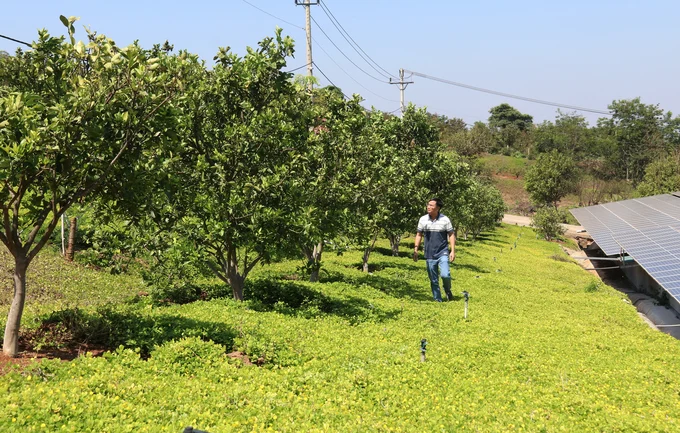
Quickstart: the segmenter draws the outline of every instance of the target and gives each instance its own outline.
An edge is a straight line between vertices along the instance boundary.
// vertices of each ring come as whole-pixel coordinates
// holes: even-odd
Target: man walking
[[[449,262],[455,261],[455,235],[451,222],[448,217],[440,213],[443,204],[440,198],[432,198],[427,205],[427,214],[420,218],[418,224],[413,257],[414,261],[418,261],[418,251],[421,240],[425,236],[425,246],[424,251],[433,297],[436,302],[442,302],[439,284],[439,276],[441,276],[445,293],[449,301],[453,300],[451,289],[451,280]],[[450,244],[450,253],[448,246]]]

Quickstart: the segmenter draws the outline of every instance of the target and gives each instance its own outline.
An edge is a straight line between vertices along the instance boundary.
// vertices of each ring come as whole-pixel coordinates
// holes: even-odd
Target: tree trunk
[[[324,244],[322,240],[315,246],[311,257],[309,262],[311,269],[310,277],[309,282],[319,282],[319,273],[321,265],[321,260]]]
[[[371,250],[371,249],[372,248],[369,247],[365,248],[363,256],[363,268],[362,268],[364,273],[368,273],[369,269],[368,262]]]
[[[3,353],[8,356],[15,357],[18,352],[18,344],[20,324],[24,307],[26,295],[26,272],[28,265],[27,261],[25,257],[17,257],[15,260],[15,269],[13,274],[15,287],[13,300],[9,312],[5,330],[3,346]]]
[[[377,230],[376,232],[371,243],[369,247],[368,247],[364,250],[363,259],[363,272],[367,274],[369,269],[368,262],[370,254],[372,251],[377,240],[378,234]]]
[[[245,277],[238,274],[239,273],[235,273],[230,279],[230,283],[232,290],[233,298],[238,301],[243,301],[243,293]]]
[[[66,258],[69,262],[74,260],[74,246],[77,228],[77,219],[78,218],[74,217],[70,219],[70,226],[69,233],[68,246],[66,252]]]
[[[401,238],[401,236],[399,235],[395,235],[393,236],[389,236],[390,243],[392,252],[393,257],[398,257],[399,255],[399,246]]]

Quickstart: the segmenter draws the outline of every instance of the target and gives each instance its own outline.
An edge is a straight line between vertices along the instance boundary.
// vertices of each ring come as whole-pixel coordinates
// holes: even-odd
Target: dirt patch
[[[517,176],[510,174],[503,173],[499,173],[499,174],[492,175],[494,176],[492,177],[504,179],[519,180],[523,180],[523,176]]]
[[[7,357],[4,353],[0,353],[0,375],[4,375],[15,369],[23,370],[28,366],[38,363],[45,359],[59,359],[63,361],[70,361],[89,353],[93,356],[101,356],[107,349],[99,347],[84,345],[78,347],[67,349],[55,349],[38,351],[32,350],[26,350],[20,346],[20,351],[16,357]]]
[[[237,359],[241,361],[244,365],[249,366],[253,365],[262,366],[265,362],[264,358],[261,357],[256,360],[255,363],[251,362],[249,358],[245,353],[239,351],[235,351],[227,354],[226,356],[233,359]]]

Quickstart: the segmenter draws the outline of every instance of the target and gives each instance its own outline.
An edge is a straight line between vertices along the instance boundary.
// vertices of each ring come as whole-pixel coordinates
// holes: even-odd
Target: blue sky
[[[459,2],[438,0],[423,2],[399,0],[325,0],[325,4],[359,46],[383,68],[395,75],[403,68],[454,81],[507,93],[605,111],[613,100],[641,97],[645,104],[658,104],[664,110],[680,115],[680,25],[680,2],[668,0],[631,1],[609,0],[536,1],[532,0]],[[241,0],[179,2],[167,1],[162,3],[120,0],[115,2],[65,1],[6,2],[2,7],[0,34],[28,41],[35,39],[37,28],[47,28],[52,34],[65,34],[58,15],[80,16],[76,36],[85,37],[84,24],[124,45],[138,39],[144,47],[168,39],[178,49],[187,49],[211,63],[218,46],[230,46],[237,54],[273,33],[277,24],[297,42],[296,56],[288,62],[291,69],[305,64],[304,8],[294,4],[294,0],[247,0],[278,18],[273,18]],[[406,100],[448,117],[459,117],[470,123],[487,120],[490,107],[506,102],[533,116],[536,122],[554,120],[557,108],[473,91],[413,76],[414,83],[406,88]],[[388,112],[400,108],[398,87],[369,77],[352,65],[312,22],[314,61],[328,77],[347,94],[360,93],[366,104]],[[312,16],[343,52],[365,71],[382,78],[362,60],[340,35],[320,6],[312,6]],[[15,51],[17,44],[0,38],[0,50]],[[592,125],[601,115],[583,112]],[[329,82],[316,72],[321,84]]]

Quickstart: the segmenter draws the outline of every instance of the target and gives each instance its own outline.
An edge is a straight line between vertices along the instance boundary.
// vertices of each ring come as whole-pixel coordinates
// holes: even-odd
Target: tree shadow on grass
[[[331,297],[304,284],[297,282],[271,278],[248,281],[244,291],[245,298],[251,301],[251,308],[257,311],[276,311],[283,314],[298,316],[309,318],[325,315],[335,315],[349,320],[351,324],[361,323],[367,321],[380,322],[396,319],[401,312],[397,310],[382,309],[359,297],[349,296],[342,298]]]
[[[365,285],[369,286],[395,298],[409,298],[414,300],[425,301],[430,299],[429,295],[420,288],[403,279],[386,278],[376,274],[367,274],[351,275],[335,272],[330,272],[320,281],[329,283],[336,282],[340,282],[356,286]],[[423,278],[427,279],[425,271],[423,272]]]
[[[101,307],[94,314],[77,308],[55,311],[43,317],[38,328],[23,332],[21,338],[22,345],[27,350],[42,350],[79,351],[84,348],[93,347],[102,350],[113,350],[122,345],[127,348],[138,349],[141,356],[147,358],[156,345],[185,337],[196,337],[232,348],[237,334],[235,330],[220,323],[184,317],[177,315],[163,315],[147,316],[131,310],[117,310],[111,307]]]
[[[450,267],[452,268],[452,272],[454,272],[458,269],[463,269],[479,274],[486,274],[491,272],[478,266],[471,264],[461,264],[455,263]]]
[[[404,270],[409,271],[419,271],[424,270],[424,267],[413,263],[396,263],[389,261],[373,261],[368,264],[368,272],[371,273],[378,272],[388,268],[395,268]],[[363,271],[363,265],[360,261],[356,263],[351,265],[346,265],[346,268],[361,271]]]
[[[401,257],[403,258],[410,257],[410,255],[408,252],[400,250],[398,256],[394,256],[391,248],[378,247],[374,247],[373,251],[384,256],[395,257]],[[413,250],[413,247],[411,247],[411,250]]]

